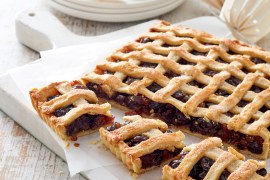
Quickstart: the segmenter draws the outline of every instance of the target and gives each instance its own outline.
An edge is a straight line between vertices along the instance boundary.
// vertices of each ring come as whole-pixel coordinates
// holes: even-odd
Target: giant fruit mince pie
[[[96,131],[103,126],[108,126],[113,124],[113,117],[110,111],[111,107],[110,103],[98,104],[98,100],[94,92],[86,88],[81,82],[77,81],[70,82],[59,82],[53,83],[47,86],[40,89],[34,89],[30,91],[30,95],[33,106],[43,120],[64,140],[76,140],[78,137],[86,135]]]
[[[211,137],[197,144],[193,144],[189,146],[184,148],[180,154],[179,153],[178,158],[172,161],[167,165],[163,167],[163,180],[188,180],[192,179],[201,180],[261,180],[270,180],[270,174],[268,174],[265,168],[265,162],[263,162],[252,160],[243,161],[245,157],[229,146],[228,151],[221,150],[222,143],[221,139],[215,137]]]
[[[111,126],[107,127],[107,129],[103,128],[100,128],[100,133],[101,139],[105,146],[109,148],[111,152],[115,154],[128,168],[128,169],[137,174],[144,172],[169,161],[178,155],[181,151],[184,146],[183,140],[184,136],[182,132],[173,132],[169,130],[167,124],[160,120],[156,119],[151,119],[143,118],[137,114],[132,116],[124,116],[125,123],[121,124],[116,122]]]
[[[149,32],[115,52],[107,58],[105,63],[97,65],[94,72],[86,73],[82,78],[87,87],[95,92],[101,101],[108,101],[126,110],[131,110],[140,115],[156,117],[170,125],[174,125],[184,131],[197,136],[204,137],[214,136],[219,137],[226,143],[245,153],[250,154],[258,158],[264,159],[269,156],[270,104],[270,83],[269,79],[270,73],[270,53],[256,47],[234,40],[220,39],[203,32],[180,26],[173,26],[163,21],[151,28]]]

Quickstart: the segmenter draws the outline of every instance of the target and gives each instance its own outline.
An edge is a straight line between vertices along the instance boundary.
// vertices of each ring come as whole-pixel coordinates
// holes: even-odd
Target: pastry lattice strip
[[[183,132],[179,131],[172,133],[164,133],[168,128],[167,124],[162,121],[157,119],[153,119],[143,118],[137,114],[133,116],[124,116],[124,120],[130,122],[130,123],[110,132],[103,128],[100,129],[101,138],[104,144],[120,159],[126,164],[128,168],[136,173],[140,173],[143,172],[142,167],[142,163],[140,157],[147,155],[157,150],[168,150],[173,152],[177,148],[181,149],[185,146],[183,142],[184,137]],[[139,135],[143,135],[149,138],[130,148],[124,141],[136,136]]]
[[[62,82],[57,82],[49,84],[49,85],[39,89],[34,89],[30,91],[30,95],[33,107],[34,107],[42,119],[64,140],[75,140],[81,136],[87,135],[98,130],[94,127],[100,125],[107,126],[111,124],[113,120],[112,115],[110,112],[111,105],[109,103],[97,104],[98,100],[94,92],[88,89],[79,81],[75,81],[69,82],[66,81]],[[94,115],[102,115],[102,117],[88,116],[84,116],[85,114]],[[78,124],[84,123],[84,129],[80,129],[81,125],[78,129]],[[91,125],[95,125],[92,128]],[[80,118],[82,116],[84,117]]]
[[[222,145],[222,141],[218,138],[213,137],[202,141],[197,144],[193,144],[184,148],[182,153],[187,153],[181,161],[179,165],[174,169],[167,165],[163,168],[163,180],[176,179],[184,179],[182,180],[190,179],[189,175],[192,169],[202,157],[207,157],[213,160],[214,162],[205,176],[203,180],[218,179],[221,175],[224,170],[231,172],[227,180],[240,179],[252,179],[257,180],[261,179],[261,180],[269,178],[270,174],[268,174],[264,177],[256,173],[256,171],[261,169],[265,167],[265,162],[261,161],[250,160],[244,161],[244,156],[233,149],[233,148],[229,147],[228,152],[221,149]]]
[[[133,42],[127,46],[113,54],[105,64],[98,65],[97,69],[115,72],[114,77],[110,75],[105,76],[91,73],[83,78],[95,82],[110,82],[107,88],[108,95],[113,92],[111,90],[129,94],[141,94],[155,101],[172,104],[180,110],[188,115],[199,117],[205,117],[211,119],[215,116],[215,121],[232,125],[227,126],[235,131],[246,132],[249,126],[245,123],[250,119],[258,120],[260,123],[256,123],[258,129],[267,128],[265,121],[260,120],[263,113],[258,110],[264,105],[270,108],[268,99],[258,102],[253,100],[259,97],[263,94],[268,95],[268,91],[257,93],[250,91],[250,86],[255,85],[266,89],[270,85],[270,81],[264,78],[265,69],[259,64],[255,64],[250,60],[248,55],[255,55],[264,59],[267,63],[269,60],[269,53],[258,49],[251,52],[250,47],[243,47],[234,41],[218,39],[203,33],[179,27],[168,27],[162,23],[151,29],[159,31],[164,31],[166,35],[154,32],[144,35],[155,41],[144,44]],[[231,106],[226,110],[239,115],[232,119],[226,115],[224,111],[217,113],[213,109],[221,109],[222,105],[226,104],[226,97],[216,95],[215,92],[218,88],[226,91],[231,94],[228,98],[233,99],[235,105],[243,99],[250,102],[251,105],[244,108],[236,106]],[[194,96],[185,103],[173,98],[172,94],[179,90]],[[234,76],[244,81],[235,87],[224,81],[232,76]],[[205,109],[197,106],[204,101],[208,101],[217,104],[215,108]],[[156,92],[151,92],[146,87],[155,82],[163,88]],[[138,80],[128,85],[121,81],[127,76],[138,78],[142,78],[142,80]],[[157,68],[150,68],[140,67],[140,62],[145,62],[158,64]],[[207,76],[202,72],[207,69],[215,70],[220,72],[213,77]],[[207,57],[201,56],[196,56],[189,53],[193,49],[208,53]],[[206,85],[203,89],[186,84],[194,80]],[[163,75],[169,70],[180,75],[171,79]],[[176,62],[182,59],[197,64],[196,66],[188,65],[181,65]],[[242,114],[241,112],[254,107],[253,106],[257,107],[244,118],[239,118]],[[235,55],[231,55],[227,53],[228,49],[232,49],[236,52],[247,54],[243,56]],[[215,61],[216,57],[221,57],[230,64],[226,64]],[[165,42],[174,45],[178,45],[178,47],[161,47]],[[241,71],[243,67],[254,72],[248,75]],[[220,45],[203,45],[199,41],[207,42]],[[240,99],[236,92],[240,89],[243,97]],[[233,125],[236,120],[240,121],[237,127]],[[180,37],[176,36],[188,36],[192,38]],[[126,49],[132,50],[126,53]],[[112,62],[116,60],[120,60],[120,62]],[[194,98],[199,96],[202,98]]]
[[[65,82],[61,83],[55,84],[55,88],[60,94],[61,92],[61,96],[55,98],[50,101],[43,103],[41,111],[46,114],[48,114],[53,113],[56,109],[67,106],[68,105],[73,104],[74,107],[65,115],[60,117],[55,117],[54,121],[62,125],[67,125],[69,124],[79,117],[84,114],[92,114],[90,115],[99,114],[108,115],[109,111],[111,107],[109,103],[103,104],[101,105],[97,104],[98,100],[94,92],[89,90],[83,89],[74,89],[70,83],[68,82]],[[92,103],[94,104],[90,104],[90,102]]]

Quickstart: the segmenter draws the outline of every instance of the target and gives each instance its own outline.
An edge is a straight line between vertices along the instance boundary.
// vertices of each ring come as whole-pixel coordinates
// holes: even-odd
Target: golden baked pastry
[[[80,81],[75,81],[69,82],[63,81],[65,82],[60,82],[52,83],[49,85],[40,89],[34,89],[30,91],[30,95],[33,106],[43,120],[64,140],[77,140],[77,137],[83,136],[91,133],[97,131],[100,127],[105,126],[110,126],[113,122],[113,118],[110,111],[111,107],[110,103],[98,104],[98,100],[94,92],[86,88]]]
[[[160,120],[156,119],[151,119],[143,118],[137,114],[132,116],[124,116],[125,123],[121,124],[117,122],[112,126],[106,128],[100,128],[100,133],[101,139],[104,145],[113,153],[133,172],[138,174],[144,172],[162,164],[170,160],[179,154],[184,146],[183,140],[184,136],[181,131],[173,132],[169,130],[167,124]]]
[[[137,114],[159,118],[168,124],[173,125],[188,133],[201,137],[218,136],[226,143],[245,153],[250,154],[257,158],[266,159],[270,153],[269,149],[270,101],[270,83],[269,79],[270,73],[270,53],[258,47],[249,45],[242,42],[214,37],[206,33],[180,26],[173,26],[163,20],[160,23],[152,27],[149,32],[115,52],[104,63],[97,65],[94,71],[86,74],[81,78],[87,87],[95,92],[101,101],[109,102],[123,109],[135,111]]]
[[[221,150],[222,144],[221,139],[215,137],[211,137],[204,140],[197,144],[193,144],[189,146],[185,147],[179,155],[178,158],[170,162],[170,164],[163,167],[163,180],[188,180],[192,179],[201,180],[247,180],[266,180],[270,179],[270,174],[268,174],[265,168],[265,162],[260,161],[256,161],[251,159],[244,161],[244,156],[229,146],[228,151]]]

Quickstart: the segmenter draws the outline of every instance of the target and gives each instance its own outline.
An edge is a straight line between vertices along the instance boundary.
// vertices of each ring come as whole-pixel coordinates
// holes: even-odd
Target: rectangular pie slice
[[[156,119],[151,119],[143,118],[137,114],[133,116],[124,116],[125,123],[123,124],[116,122],[111,126],[106,128],[100,128],[100,133],[101,139],[104,145],[121,160],[128,168],[128,169],[137,174],[144,172],[169,161],[178,155],[181,151],[184,146],[185,146],[183,142],[184,136],[182,132],[173,132],[169,130],[167,124],[160,120]]]
[[[182,152],[178,155],[178,159],[171,161],[170,164],[163,167],[163,180],[186,180],[190,179],[203,180],[248,180],[266,180],[270,179],[270,174],[266,171],[265,167],[266,163],[262,161],[257,161],[250,159],[244,162],[244,156],[229,146],[228,151],[225,151],[219,147],[222,147],[222,143],[221,138],[211,137],[204,140],[197,144],[193,144],[184,148],[183,148]]]
[[[73,81],[71,82],[60,82],[52,83],[49,85],[40,89],[34,89],[30,91],[30,95],[33,106],[43,120],[64,140],[77,140],[77,137],[83,136],[91,133],[97,131],[100,127],[104,126],[108,126],[113,124],[113,117],[110,111],[111,107],[110,103],[98,104],[98,100],[94,92],[88,89],[79,81]]]
[[[270,104],[270,53],[258,47],[249,45],[242,42],[214,37],[206,33],[180,26],[173,26],[166,22],[162,21],[160,23],[152,27],[149,32],[143,35],[135,41],[114,52],[105,63],[97,65],[94,71],[84,75],[82,79],[88,88],[94,91],[101,100],[111,103],[126,110],[131,110],[138,114],[158,118],[170,125],[174,125],[184,131],[197,136],[204,137],[215,136],[221,138],[225,144],[229,144],[244,153],[250,154],[258,158],[264,159],[269,156]]]

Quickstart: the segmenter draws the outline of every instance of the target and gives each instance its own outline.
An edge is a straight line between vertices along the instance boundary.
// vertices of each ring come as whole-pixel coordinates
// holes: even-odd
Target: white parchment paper
[[[29,90],[35,87],[41,87],[46,85],[51,82],[78,79],[84,73],[89,71],[99,62],[103,60],[114,50],[122,46],[147,30],[144,26],[142,29],[136,27],[138,32],[126,37],[105,43],[93,43],[86,45],[73,46],[44,52],[41,53],[42,58],[34,63],[9,71],[10,75],[22,93],[25,99],[25,103],[33,112],[29,96]],[[65,152],[66,159],[68,164],[71,175],[84,171],[84,174],[91,179],[132,179],[128,170],[124,166],[110,151],[106,150],[99,140],[99,134],[97,133],[92,134],[79,139],[76,143],[80,143],[80,147],[75,147],[72,142],[69,147],[65,147],[66,143],[61,140],[43,121],[44,126],[43,133],[45,132],[50,133],[54,140],[58,142]],[[204,18],[203,20],[199,18],[181,23],[182,24],[194,28],[203,30],[220,37],[224,37],[229,33],[225,25],[216,19],[212,18]],[[160,179],[161,175],[161,167],[140,176],[139,179]],[[123,112],[113,108],[112,112],[115,117],[116,121],[122,121]],[[188,135],[186,135],[185,143],[188,145],[200,141],[199,139]],[[42,121],[36,114],[36,121]]]

